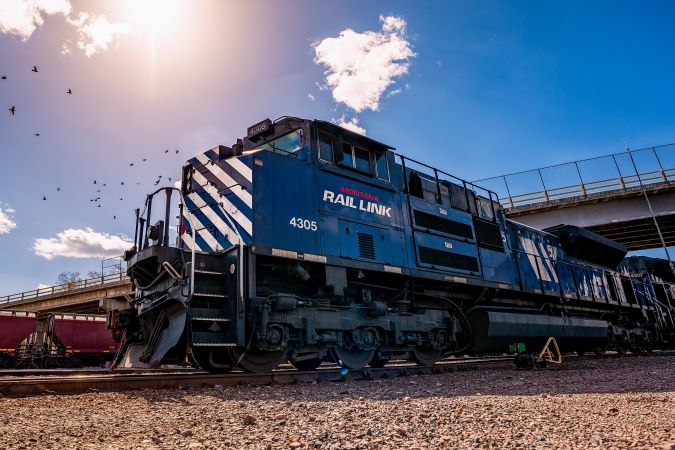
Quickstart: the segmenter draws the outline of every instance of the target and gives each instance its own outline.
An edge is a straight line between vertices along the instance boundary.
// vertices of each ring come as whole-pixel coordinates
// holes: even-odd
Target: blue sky
[[[357,120],[369,136],[396,147],[399,151],[471,180],[620,151],[626,141],[632,148],[675,142],[675,4],[671,2],[509,2],[479,1],[380,2],[252,1],[168,1],[169,8],[158,8],[152,0],[134,10],[133,1],[2,0],[1,8],[42,5],[37,22],[0,23],[0,74],[8,77],[0,82],[0,150],[5,162],[0,184],[0,207],[16,226],[0,235],[0,295],[54,282],[59,272],[66,270],[86,272],[100,267],[100,257],[80,258],[89,248],[60,248],[69,237],[110,240],[121,234],[133,235],[132,214],[159,175],[176,178],[183,160],[216,144],[231,144],[251,124],[268,117],[291,115],[332,120]],[[379,93],[377,109],[356,111],[345,102],[336,102],[325,78],[326,65],[315,62],[317,45],[327,38],[336,38],[344,31],[383,33],[383,16],[406,22],[394,32],[414,54],[399,62],[407,68]],[[36,239],[49,247],[51,260],[35,253]],[[89,200],[102,195],[101,207]],[[64,236],[64,229],[83,233]],[[6,110],[15,104],[15,117]]]

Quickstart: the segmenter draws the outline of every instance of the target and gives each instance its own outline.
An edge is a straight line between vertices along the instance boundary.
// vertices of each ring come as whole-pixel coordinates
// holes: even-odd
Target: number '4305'
[[[290,225],[294,227],[299,229],[303,229],[311,231],[317,231],[318,227],[316,221],[312,221],[305,219],[293,217],[290,221]]]

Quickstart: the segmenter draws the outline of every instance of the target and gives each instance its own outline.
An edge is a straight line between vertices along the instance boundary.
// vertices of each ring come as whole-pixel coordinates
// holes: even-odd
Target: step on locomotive
[[[115,363],[126,368],[189,363],[215,373],[238,369],[264,373],[287,361],[300,370],[312,370],[328,359],[346,368],[381,367],[391,360],[410,359],[421,365],[431,365],[447,355],[503,353],[515,342],[533,351],[553,336],[564,351],[647,350],[673,342],[675,287],[657,276],[634,277],[630,265],[619,266],[627,253],[624,246],[569,224],[542,231],[506,219],[495,193],[395,152],[394,148],[326,121],[286,117],[256,123],[233,146],[217,146],[188,160],[182,168],[181,188],[164,187],[147,196],[143,211],[136,210],[135,246],[124,254],[136,294],[129,308],[110,312],[109,323],[125,336]],[[161,207],[160,221],[153,215]]]

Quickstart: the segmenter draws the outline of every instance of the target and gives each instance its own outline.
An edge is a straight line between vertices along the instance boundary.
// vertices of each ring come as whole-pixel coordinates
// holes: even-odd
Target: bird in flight
[[[163,152],[166,154],[170,151],[167,149]]]
[[[61,188],[59,187],[57,187],[57,191],[61,191]]]
[[[43,196],[42,200],[45,201],[46,201],[46,196]]]
[[[122,199],[124,198],[120,198],[120,201],[124,200]]]
[[[147,161],[147,158],[143,158],[142,161],[145,162]]]
[[[32,69],[32,73],[33,72],[37,73],[38,71],[37,67],[34,65]]]
[[[113,217],[114,221],[116,218],[115,214]]]
[[[179,151],[177,148],[175,151],[176,156],[178,154],[179,152]]]
[[[130,167],[134,165],[134,163],[130,163],[129,165]]]
[[[8,77],[4,75],[0,77],[2,80],[6,80],[7,78]]]
[[[13,107],[9,108],[10,113],[11,111],[12,116],[16,115],[15,114],[15,110],[16,110],[15,106],[11,106]]]
[[[67,94],[72,94],[72,92],[70,88],[67,90]]]
[[[40,135],[40,133],[34,133],[36,134],[34,135],[39,137]]]
[[[97,184],[97,181],[95,180],[94,179],[93,184]]]

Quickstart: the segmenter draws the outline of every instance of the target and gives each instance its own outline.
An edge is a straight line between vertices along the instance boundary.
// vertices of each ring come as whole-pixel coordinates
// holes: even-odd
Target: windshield
[[[297,129],[261,146],[255,148],[255,150],[266,150],[277,151],[289,154],[294,154],[303,148],[303,133],[302,129]]]

